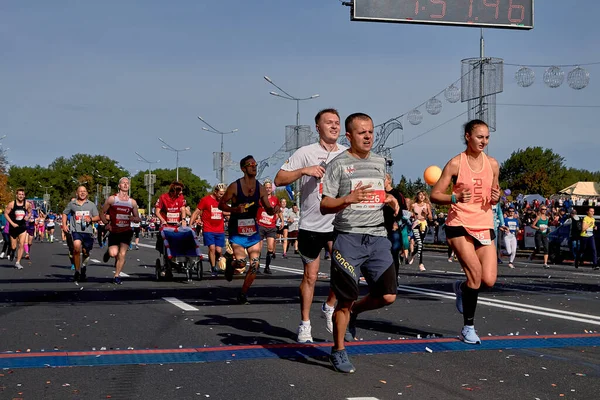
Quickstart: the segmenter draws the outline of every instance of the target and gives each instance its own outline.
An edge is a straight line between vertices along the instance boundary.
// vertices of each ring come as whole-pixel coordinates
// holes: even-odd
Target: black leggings
[[[4,242],[3,247],[1,252],[5,254],[10,247],[10,236],[9,234],[4,232],[4,229],[2,229],[2,234]]]
[[[418,224],[413,230],[414,238],[415,242],[415,246],[413,254],[414,255],[418,256],[419,260],[419,264],[423,264],[423,241],[425,237],[426,232],[421,232]]]

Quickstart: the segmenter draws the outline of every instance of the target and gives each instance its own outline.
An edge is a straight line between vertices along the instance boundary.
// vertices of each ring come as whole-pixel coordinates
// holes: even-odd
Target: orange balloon
[[[435,185],[441,176],[442,172],[441,168],[437,166],[433,165],[425,169],[424,174],[424,179],[427,184],[431,186]]]

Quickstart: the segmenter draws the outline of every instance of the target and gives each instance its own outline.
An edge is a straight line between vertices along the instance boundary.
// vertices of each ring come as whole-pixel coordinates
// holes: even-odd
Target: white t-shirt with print
[[[317,232],[332,232],[334,228],[332,224],[335,214],[322,215],[320,211],[320,203],[322,196],[322,180],[311,176],[303,175],[300,179],[300,199],[301,215],[299,225],[299,229]],[[324,149],[319,142],[313,144],[301,147],[282,165],[281,170],[288,171],[293,171],[303,168],[318,165],[322,163],[328,164],[332,160],[338,155],[348,148],[337,143],[337,150],[330,152]]]

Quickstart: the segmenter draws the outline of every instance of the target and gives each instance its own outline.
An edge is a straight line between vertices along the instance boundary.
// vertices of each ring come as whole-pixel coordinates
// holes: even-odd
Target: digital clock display
[[[433,24],[443,24],[467,26],[525,29],[532,29],[534,20],[534,0],[354,0],[351,13],[352,20],[359,21]]]

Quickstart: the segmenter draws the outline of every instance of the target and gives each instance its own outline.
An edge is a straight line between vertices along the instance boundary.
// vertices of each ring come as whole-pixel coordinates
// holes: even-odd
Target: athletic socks
[[[472,289],[467,286],[465,281],[461,286],[462,293],[463,315],[464,321],[464,325],[474,325],[474,317],[477,304],[479,289]]]
[[[269,268],[272,258],[273,253],[271,252],[267,252],[265,265],[265,269]]]

